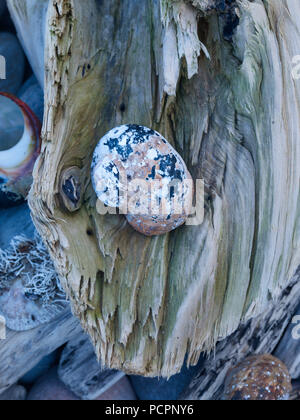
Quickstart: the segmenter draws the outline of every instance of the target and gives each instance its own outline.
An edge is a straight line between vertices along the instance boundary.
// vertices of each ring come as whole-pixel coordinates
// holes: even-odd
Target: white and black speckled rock
[[[193,192],[193,183],[192,178],[182,158],[168,142],[158,132],[142,126],[134,125],[123,125],[112,130],[101,139],[94,153],[92,167],[92,177],[93,185],[99,200],[108,206],[121,208],[127,219],[134,229],[147,236],[159,235],[171,231],[184,224],[191,211]],[[126,203],[126,210],[123,209]]]
[[[16,36],[10,33],[6,32],[0,32],[0,55],[5,57],[6,63],[6,79],[0,79],[0,91],[16,94],[20,87],[22,83],[24,75],[25,65],[25,57],[21,46]]]

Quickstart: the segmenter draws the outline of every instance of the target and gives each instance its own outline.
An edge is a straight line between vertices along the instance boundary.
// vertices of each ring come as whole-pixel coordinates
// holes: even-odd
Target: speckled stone
[[[0,79],[0,91],[16,94],[20,87],[22,83],[24,75],[25,67],[25,57],[21,46],[16,36],[13,34],[6,32],[0,32],[0,55],[5,57],[6,61],[6,79]]]
[[[247,358],[230,371],[226,380],[223,400],[287,400],[292,389],[291,378],[287,368],[280,360],[270,355],[260,355]]]
[[[191,211],[193,192],[193,185],[192,178],[182,158],[168,142],[158,132],[142,126],[134,125],[125,125],[116,128],[107,133],[100,141],[94,152],[92,167],[92,177],[93,185],[99,200],[109,207],[118,207],[126,216],[128,222],[136,230],[145,235],[150,236],[163,234],[175,229],[184,224]],[[174,207],[174,203],[178,203],[178,208]],[[124,211],[124,201],[127,205]]]

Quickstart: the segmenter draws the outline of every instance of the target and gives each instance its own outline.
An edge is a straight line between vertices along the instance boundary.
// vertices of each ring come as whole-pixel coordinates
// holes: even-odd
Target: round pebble
[[[125,375],[123,378],[98,397],[97,396],[96,400],[124,401],[131,400],[136,400],[137,398],[131,384],[129,380]]]
[[[57,350],[52,353],[46,356],[33,368],[22,377],[19,382],[23,385],[27,385],[26,386],[34,384],[38,379],[46,374],[55,363],[59,353],[58,350]]]
[[[10,33],[6,32],[0,32],[0,56],[4,57],[6,63],[5,67],[6,71],[6,78],[4,79],[0,78],[0,91],[16,94],[20,87],[22,83],[24,75],[25,65],[25,57],[21,46],[16,36]],[[1,74],[3,69],[1,65]],[[3,62],[3,58],[1,61]]]
[[[12,101],[8,98],[0,96],[0,151],[9,149],[15,145],[21,138],[23,134],[24,128],[24,118],[20,109],[17,104]]]
[[[160,235],[171,231],[184,224],[191,211],[194,188],[192,178],[182,158],[161,134],[151,129],[136,125],[125,125],[116,128],[107,133],[100,141],[94,152],[92,167],[92,179],[94,188],[100,201],[110,207],[119,207],[122,213],[126,215],[127,220],[134,229],[147,236]]]
[[[19,98],[28,105],[35,114],[39,119],[42,124],[43,119],[44,107],[44,96],[43,91],[40,86],[35,76],[31,76],[23,85],[18,93]]]
[[[81,400],[78,398],[59,380],[56,369],[54,368],[46,374],[40,378],[37,383],[33,386],[28,395],[27,400],[36,401],[56,401]]]
[[[0,0],[0,19],[3,14],[6,8],[6,0]]]
[[[292,389],[291,378],[287,368],[280,360],[270,355],[251,356],[240,363],[230,371],[226,379],[224,395],[224,400],[287,400]]]

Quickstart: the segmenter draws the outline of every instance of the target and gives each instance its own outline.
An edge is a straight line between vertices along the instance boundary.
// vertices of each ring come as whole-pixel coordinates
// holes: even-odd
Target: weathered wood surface
[[[0,401],[22,401],[26,400],[27,391],[26,390],[23,386],[18,385],[14,385],[11,387],[6,391],[4,393],[0,394]]]
[[[291,400],[300,400],[300,380],[293,382],[293,391],[291,395]]]
[[[55,350],[73,338],[77,336],[82,329],[77,319],[71,313],[69,308],[56,319],[48,324],[44,325],[32,330],[23,332],[15,332],[7,330],[6,340],[0,340],[0,394],[7,390],[11,386],[17,382],[20,378],[38,364],[41,359]]]
[[[218,344],[214,353],[208,358],[183,394],[181,398],[189,400],[218,400],[222,398],[225,380],[228,371],[246,357],[256,354],[274,354],[288,363],[288,367],[293,368],[299,359],[297,350],[294,345],[293,349],[288,348],[279,352],[278,351],[282,344],[286,344],[286,335],[290,329],[293,318],[299,307],[300,295],[300,271],[299,269],[291,284],[282,294],[278,302],[269,305],[268,309],[265,313],[243,325],[232,335]],[[293,371],[295,376],[296,370]]]
[[[70,390],[77,396],[83,400],[94,400],[104,393],[122,378],[126,375],[124,373],[103,368],[97,360],[94,349],[90,340],[84,333],[81,333],[68,343],[62,353],[58,370],[59,377]]]
[[[300,165],[299,118],[300,84],[292,78],[292,58],[299,53],[300,34],[299,30],[300,4],[294,0],[238,0],[221,13],[217,1],[196,0],[186,1],[133,0],[113,1],[49,0],[45,53],[45,110],[42,154],[36,166],[30,204],[36,226],[47,243],[75,312],[90,335],[103,364],[110,367],[151,376],[159,374],[167,376],[179,371],[187,352],[189,364],[196,363],[202,351],[212,349],[217,340],[233,333],[241,323],[265,311],[272,300],[279,297],[300,263],[299,185]],[[168,235],[149,239],[134,232],[122,217],[97,215],[96,199],[91,186],[89,169],[93,150],[100,137],[109,129],[122,123],[138,123],[158,129],[182,154],[194,178],[203,178],[206,186],[204,223],[200,226],[186,226]],[[79,211],[67,212],[63,204],[61,184],[65,170],[75,166],[74,178],[80,189]],[[24,0],[10,0],[12,15]],[[32,41],[32,50],[38,50],[41,46]]]

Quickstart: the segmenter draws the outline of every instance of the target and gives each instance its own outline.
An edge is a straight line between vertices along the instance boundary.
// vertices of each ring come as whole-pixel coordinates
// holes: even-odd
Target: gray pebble
[[[55,368],[53,369],[40,378],[37,383],[33,386],[28,395],[27,400],[32,401],[42,401],[77,400],[81,400],[73,394],[59,379]]]
[[[5,57],[6,63],[6,79],[0,79],[0,91],[3,91],[11,93],[16,94],[20,87],[22,83],[24,75],[25,65],[25,57],[21,46],[16,36],[10,33],[6,32],[0,32],[0,55]]]
[[[19,90],[18,93],[18,97],[21,97],[26,92],[28,88],[37,83],[39,83],[38,82],[35,76],[32,74],[23,84]]]
[[[24,235],[29,239],[33,239],[35,232],[35,228],[32,221],[28,205],[24,203],[24,204],[13,208],[7,209],[0,209],[0,249],[5,249],[9,247],[11,241],[15,236]]]
[[[15,145],[19,141],[23,134],[24,126],[24,118],[19,107],[14,102],[7,98],[0,96],[0,151],[9,149]],[[43,119],[44,103],[44,99],[43,92],[38,83],[36,78],[32,76],[24,83],[18,92],[18,97],[30,107],[40,120],[42,124]]]
[[[6,0],[0,0],[0,18],[5,10],[6,6]]]
[[[139,376],[131,376],[130,379],[132,385],[137,395],[140,400],[178,400],[180,396],[184,391],[203,364],[203,360],[202,356],[197,366],[191,367],[188,369],[185,365],[179,374],[172,376],[169,380],[160,378],[146,378]]]
[[[30,385],[34,384],[38,379],[49,371],[51,367],[53,367],[57,358],[59,353],[57,349],[54,352],[46,356],[32,369],[25,375],[20,379],[20,383],[27,386]]]
[[[20,90],[18,94],[19,98],[29,106],[39,119],[42,123],[43,119],[44,107],[44,96],[43,91],[34,75],[31,78],[27,80]]]
[[[9,99],[5,97],[0,96],[0,151],[9,149],[15,145],[19,141],[23,134],[24,128],[24,118],[20,109],[14,102]]]

